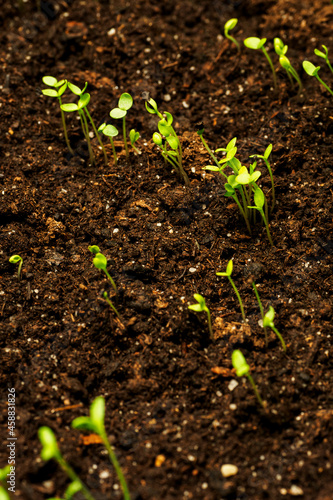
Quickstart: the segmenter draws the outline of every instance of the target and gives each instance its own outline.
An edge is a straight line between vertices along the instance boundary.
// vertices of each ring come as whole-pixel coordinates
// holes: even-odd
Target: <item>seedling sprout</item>
[[[113,137],[116,137],[118,134],[118,130],[114,126],[110,124],[108,126],[106,123],[102,123],[98,129],[98,132],[101,132],[109,138],[111,145],[113,153],[115,165],[117,165],[117,157],[114,144]]]
[[[111,301],[108,296],[108,293],[105,291],[103,294],[104,299],[105,299],[109,306],[110,306],[117,316],[120,321],[121,319],[121,318],[117,310]]]
[[[64,93],[66,89],[68,84],[67,80],[62,80],[58,81],[55,77],[51,76],[43,76],[42,80],[44,84],[53,88],[49,89],[43,89],[42,91],[43,95],[54,97],[58,98],[61,114],[61,118],[64,132],[65,141],[70,153],[74,156],[74,152],[70,145],[68,137],[67,130],[64,113],[62,107],[62,101],[61,97]]]
[[[314,53],[319,57],[323,58],[329,67],[332,73],[333,73],[333,68],[328,58],[328,48],[324,45],[322,45],[322,47],[324,50],[324,52],[323,52],[318,49],[314,49]]]
[[[44,427],[39,428],[38,433],[39,439],[42,445],[41,456],[43,460],[47,461],[51,459],[55,459],[61,467],[71,480],[72,482],[70,486],[71,487],[70,492],[73,496],[73,488],[76,492],[81,491],[86,500],[94,500],[94,498],[90,492],[71,467],[66,461],[63,457],[58,446],[56,438],[52,430],[48,427],[44,426]]]
[[[270,164],[268,160],[269,157],[272,151],[272,144],[270,144],[266,149],[264,153],[264,155],[251,155],[250,158],[259,158],[263,159],[265,163],[270,176],[271,183],[272,189],[272,199],[271,212],[273,211],[275,204],[275,189],[273,176]]]
[[[235,44],[239,52],[240,52],[240,45],[238,41],[232,36],[229,33],[229,31],[233,29],[237,24],[239,19],[233,18],[227,21],[224,26],[224,33],[226,37],[227,38]]]
[[[266,38],[249,37],[244,40],[244,45],[248,48],[255,50],[261,49],[263,52],[271,68],[273,76],[274,86],[276,90],[277,88],[276,73],[271,59],[266,50],[264,46],[266,42]]]
[[[261,300],[259,294],[256,284],[254,280],[251,280],[251,282],[257,301],[259,306],[262,319],[262,323],[264,320],[264,311]],[[266,348],[268,345],[268,340],[266,328],[265,326],[264,329]]]
[[[265,315],[263,321],[263,326],[265,327],[269,327],[272,329],[279,339],[282,345],[284,351],[286,351],[286,346],[284,340],[282,336],[276,328],[273,321],[275,316],[275,312],[274,307],[270,306],[268,311]]]
[[[234,350],[232,354],[232,364],[235,370],[238,377],[242,377],[245,375],[248,379],[253,388],[258,401],[263,408],[266,406],[263,401],[259,393],[255,383],[250,373],[250,368],[246,361],[244,356],[240,350]]]
[[[185,185],[189,185],[189,180],[182,164],[182,150],[180,141],[172,125],[173,121],[173,116],[168,112],[164,112],[164,116],[159,112],[156,101],[151,98],[145,102],[146,110],[151,114],[156,114],[160,119],[158,123],[158,130],[160,131],[153,134],[153,142],[160,148],[162,155],[166,162],[169,162],[178,174],[183,178]],[[171,149],[167,149],[168,145]]]
[[[193,304],[188,306],[188,309],[192,310],[196,312],[205,312],[207,313],[207,317],[209,330],[210,337],[212,341],[214,341],[214,337],[212,328],[211,317],[210,312],[206,304],[204,297],[199,294],[194,294],[194,298],[197,302],[197,304]]]
[[[325,89],[329,91],[332,96],[333,96],[333,92],[327,85],[318,75],[318,73],[321,67],[319,66],[315,66],[309,61],[303,61],[303,67],[306,73],[311,76],[315,76],[320,83],[325,87]]]
[[[239,302],[241,310],[243,321],[246,322],[246,318],[245,315],[242,301],[239,293],[238,290],[235,285],[233,280],[232,280],[231,276],[233,269],[233,261],[231,260],[230,259],[227,265],[226,272],[217,272],[216,275],[219,276],[227,276],[234,290]]]
[[[0,500],[10,500],[10,496],[9,495],[6,488],[3,486],[7,486],[8,475],[11,473],[11,466],[7,465],[7,466],[1,469],[0,470]]]
[[[116,285],[114,281],[110,275],[107,270],[107,260],[105,256],[102,253],[98,252],[96,254],[96,247],[99,248],[96,246],[91,246],[93,247],[89,247],[89,249],[94,255],[93,262],[94,266],[98,269],[102,269],[111,283],[112,287],[117,295],[117,289]]]
[[[126,133],[126,119],[127,111],[131,108],[133,104],[133,100],[132,96],[128,93],[123,93],[120,97],[118,101],[118,106],[110,111],[110,116],[115,119],[121,119],[122,117],[123,123],[123,137],[126,155],[127,158],[129,155],[127,140]]]
[[[131,129],[129,134],[131,145],[136,152],[136,153],[140,154],[139,148],[138,150],[135,145],[134,145],[136,141],[140,138],[140,136],[139,132],[135,131],[135,129]]]
[[[258,187],[257,187],[254,194],[254,198],[255,206],[248,206],[248,208],[258,210],[261,215],[265,225],[268,238],[271,245],[274,246],[271,236],[267,219],[263,210],[263,208],[265,204],[265,196],[262,190]]]
[[[284,55],[281,55],[279,58],[280,65],[286,70],[288,75],[294,78],[297,82],[299,86],[298,96],[300,94],[303,88],[303,86],[299,76],[297,72],[291,64],[289,59]]]
[[[19,282],[21,278],[21,272],[23,264],[23,259],[18,255],[14,255],[10,257],[9,260],[10,263],[15,264],[19,263],[18,268],[18,273],[17,275],[18,277]]]
[[[90,416],[84,416],[76,418],[72,423],[72,427],[75,429],[91,431],[99,435],[108,452],[112,464],[115,470],[122,488],[125,500],[130,500],[130,496],[127,484],[116,456],[115,453],[110,444],[107,437],[104,423],[105,413],[105,401],[103,397],[99,396],[93,402],[90,407]]]

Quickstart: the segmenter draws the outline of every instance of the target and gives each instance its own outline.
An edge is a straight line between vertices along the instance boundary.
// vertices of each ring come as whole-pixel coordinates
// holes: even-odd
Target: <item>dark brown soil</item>
[[[324,43],[333,57],[333,6],[328,0],[176,1],[97,1],[41,0],[41,13],[30,0],[20,13],[15,2],[4,2],[0,15],[3,27],[0,33],[1,190],[0,195],[1,241],[0,277],[2,425],[1,468],[8,463],[7,388],[16,389],[16,490],[13,499],[40,500],[63,495],[69,480],[54,461],[42,462],[37,431],[43,425],[53,428],[63,454],[98,500],[122,498],[119,482],[102,446],[69,427],[75,417],[88,414],[90,404],[99,394],[106,400],[106,427],[129,486],[132,500],[288,499],[297,496],[310,500],[333,499],[333,426],[332,299],[333,102],[328,92],[301,69],[304,58],[322,66],[320,76],[332,87],[332,73],[312,52]],[[211,162],[195,130],[201,120],[205,125],[205,138],[214,150],[237,136],[238,158],[249,166],[249,154],[262,154],[271,142],[277,204],[269,223],[275,247],[270,247],[264,227],[258,221],[251,238],[233,200],[224,196],[223,177],[201,169]],[[96,166],[89,164],[86,144],[75,116],[66,115],[74,157],[66,149],[56,100],[41,95],[43,75],[65,78],[81,87],[86,80],[91,97],[90,111],[98,125],[107,119],[122,92],[132,93],[135,104],[128,114],[128,127],[139,130],[141,156],[132,151],[126,160],[121,133],[115,142],[120,163],[115,168],[108,144],[109,164],[105,166],[95,140]],[[184,149],[184,165],[191,181],[187,188],[165,163],[151,140],[157,121],[145,111],[143,93],[148,91],[162,109],[171,112]],[[233,33],[241,42],[248,36],[265,37],[277,70],[278,93],[272,87],[272,74],[263,54],[242,47],[241,55],[222,35],[225,21],[233,17],[240,19]],[[258,305],[248,277],[255,263],[256,281],[266,311],[271,304],[276,311],[275,324],[287,343],[286,354],[272,331],[266,348]],[[119,321],[102,297],[106,289],[115,302],[109,281],[93,265],[89,245],[97,244],[108,259],[108,268],[119,289]],[[271,43],[278,36],[289,46],[288,56],[303,79],[304,91],[299,97],[278,62]],[[246,378],[238,379],[231,365],[232,350],[242,349],[267,408],[262,410]],[[188,311],[195,292],[204,296],[211,311],[215,340],[209,338],[206,316]],[[243,324],[237,299],[227,279],[215,276],[233,259],[233,277],[244,302],[247,324]],[[15,253],[24,257],[21,282],[8,258]],[[220,473],[222,464],[237,465],[239,473],[226,478]],[[270,184],[266,167],[260,163],[263,190],[269,194]]]

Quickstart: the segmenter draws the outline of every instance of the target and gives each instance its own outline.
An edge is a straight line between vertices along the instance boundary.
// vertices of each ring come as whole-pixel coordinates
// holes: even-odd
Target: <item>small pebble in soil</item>
[[[190,269],[189,267],[189,272],[194,273],[198,270],[197,269],[193,267],[191,267]]]
[[[292,485],[289,491],[290,495],[295,496],[302,496],[304,494],[302,489],[298,486],[296,485]]]
[[[222,476],[226,478],[229,477],[236,475],[238,472],[238,468],[236,465],[230,464],[223,464],[221,468],[221,472]]]
[[[239,384],[237,380],[234,379],[229,382],[228,387],[229,391],[231,391],[232,392]]]

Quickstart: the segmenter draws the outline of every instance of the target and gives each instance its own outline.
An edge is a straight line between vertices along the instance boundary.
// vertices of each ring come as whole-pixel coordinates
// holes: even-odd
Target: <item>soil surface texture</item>
[[[90,405],[98,395],[105,399],[105,427],[129,487],[131,500],[230,500],[284,499],[333,500],[333,328],[332,324],[333,186],[333,99],[329,92],[302,68],[305,59],[320,67],[320,78],[333,89],[333,75],[325,61],[313,53],[325,45],[333,62],[333,4],[328,0],[223,0],[99,0],[2,1],[3,2],[0,13],[0,228],[1,468],[13,459],[11,499],[36,500],[63,498],[70,480],[55,460],[42,460],[38,429],[45,425],[53,430],[61,452],[97,500],[124,498],[117,475],[98,436],[91,431],[71,429],[74,418],[89,415]],[[249,231],[234,198],[226,196],[224,174],[204,169],[213,162],[196,131],[204,124],[204,139],[212,150],[225,147],[236,136],[237,159],[247,167],[272,144],[269,158],[275,185],[275,209],[270,176],[264,160],[257,158],[258,184],[267,197],[271,245],[258,211]],[[90,93],[89,112],[98,128],[103,122],[116,126],[120,133],[113,139],[119,164],[114,162],[110,140],[101,134],[108,158],[107,163],[92,128],[90,134],[95,163],[91,159],[77,113],[64,113],[72,155],[66,145],[58,99],[44,95],[43,75],[67,80]],[[154,98],[160,111],[170,112],[182,147],[184,168],[189,179],[187,186],[151,139],[159,119],[144,108],[148,98]],[[121,120],[112,119],[109,114],[125,91],[135,100],[126,117],[127,135],[133,127],[141,136],[126,157]],[[272,45],[277,36],[288,46],[287,56],[302,80],[303,89],[290,81]],[[259,404],[248,378],[237,376],[230,359],[234,350],[242,351],[264,405]],[[272,328],[263,329],[260,310],[253,287],[254,279],[266,314],[270,306],[275,310],[274,325],[286,343],[286,352]],[[277,89],[264,52],[244,47],[246,37],[268,38],[265,46],[276,70]],[[105,273],[94,266],[90,245],[97,245],[107,260],[107,268],[118,289],[117,296]],[[195,294],[202,294],[211,313],[213,335],[209,333],[207,313],[188,310]],[[236,295],[227,277],[217,276],[233,260],[232,277],[244,304],[245,322]],[[224,23],[234,17],[239,21],[231,33],[240,43],[241,51],[223,35]],[[77,103],[78,99],[67,87],[61,102]],[[19,280],[18,265],[8,261],[15,253],[24,259]],[[104,298],[105,291],[119,313],[119,318]],[[81,491],[72,498],[84,499]],[[215,152],[219,161],[225,153]]]

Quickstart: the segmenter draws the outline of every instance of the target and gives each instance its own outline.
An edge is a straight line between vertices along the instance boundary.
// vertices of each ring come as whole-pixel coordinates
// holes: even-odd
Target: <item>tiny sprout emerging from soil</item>
[[[227,21],[224,26],[224,33],[226,38],[227,38],[235,44],[238,50],[239,52],[240,50],[240,45],[238,41],[232,36],[229,33],[230,30],[234,29],[238,22],[238,19],[236,18],[232,18]]]
[[[254,200],[255,206],[248,206],[248,208],[258,210],[261,215],[265,225],[268,238],[271,245],[274,246],[271,236],[267,219],[263,210],[263,208],[265,204],[265,196],[262,190],[258,187],[257,187],[254,194]]]
[[[117,157],[114,144],[113,137],[116,137],[118,134],[118,130],[114,126],[110,124],[108,126],[106,123],[102,123],[98,129],[98,132],[101,132],[109,138],[111,145],[113,153],[115,165],[117,165]]]
[[[42,445],[41,456],[43,460],[47,461],[51,459],[55,459],[64,471],[72,481],[69,492],[72,496],[75,492],[81,491],[86,500],[94,500],[94,498],[90,492],[71,467],[66,461],[63,457],[58,446],[56,438],[52,430],[48,427],[44,426],[44,427],[39,428],[38,433],[39,439]],[[69,497],[65,495],[67,499]],[[66,493],[69,491],[67,489]]]
[[[110,306],[117,316],[120,321],[121,318],[117,310],[111,301],[108,296],[108,293],[105,291],[103,294],[104,299],[105,299],[109,306]]]
[[[111,283],[112,287],[117,295],[117,289],[116,285],[114,281],[110,275],[107,270],[107,260],[105,256],[102,253],[98,252],[96,254],[96,246],[93,246],[95,250],[90,250],[90,246],[89,249],[93,254],[94,252],[93,265],[98,269],[102,269]]]
[[[197,302],[197,304],[193,304],[188,306],[188,309],[192,310],[196,312],[205,312],[207,313],[207,317],[209,330],[210,337],[212,341],[214,341],[214,337],[212,328],[211,317],[209,309],[206,305],[206,303],[204,297],[199,294],[193,294],[194,298]]]
[[[88,250],[95,255],[98,253],[100,253],[100,248],[96,245],[90,245],[92,246],[88,246]]]
[[[115,470],[122,488],[125,500],[130,500],[130,496],[128,487],[115,453],[108,440],[104,424],[105,414],[105,401],[103,397],[99,396],[93,402],[90,407],[90,416],[84,416],[76,418],[72,423],[72,428],[82,430],[87,430],[98,434],[107,450],[112,464]]]
[[[140,136],[139,132],[135,131],[135,129],[131,129],[129,135],[132,148],[139,154],[140,154],[139,148],[138,150],[135,145],[134,145],[136,141],[140,138]]]
[[[274,84],[275,89],[277,89],[276,73],[271,59],[266,50],[264,46],[266,42],[266,38],[249,37],[244,40],[244,45],[248,48],[255,50],[261,49],[263,52],[269,64],[272,71]]]
[[[268,160],[269,157],[272,151],[272,144],[270,144],[266,149],[264,153],[264,155],[251,155],[250,158],[254,158],[252,157],[263,159],[265,163],[270,176],[271,183],[272,189],[272,199],[271,212],[273,211],[275,204],[275,189],[273,176],[270,164]]]
[[[257,287],[254,280],[252,280],[251,283],[257,300],[259,307],[262,319],[262,323],[264,320],[264,310],[262,304]],[[268,340],[266,328],[265,326],[264,329],[266,348],[268,345]]]
[[[255,383],[250,373],[250,368],[246,361],[245,357],[240,350],[234,350],[232,354],[232,364],[236,372],[237,376],[242,377],[245,375],[248,379],[253,388],[258,401],[263,408],[265,408],[265,405],[259,393]]]
[[[223,276],[228,277],[229,280],[234,290],[240,305],[243,321],[246,322],[246,318],[245,316],[243,304],[239,293],[238,290],[235,285],[233,280],[232,280],[231,276],[233,269],[233,261],[231,260],[230,259],[227,265],[226,272],[217,272],[216,275],[219,276]]]
[[[19,282],[21,278],[21,272],[23,264],[23,259],[18,255],[14,255],[9,258],[9,262],[13,264],[19,264],[18,267],[18,273],[17,275],[18,277]]]
[[[70,103],[62,104],[61,109],[67,112],[72,112],[77,111],[79,115],[81,122],[81,126],[85,137],[87,141],[91,164],[95,163],[94,162],[94,156],[92,150],[90,138],[89,133],[89,128],[87,120],[87,116],[90,122],[93,129],[95,135],[99,143],[104,155],[105,164],[107,164],[107,155],[104,147],[97,130],[94,122],[91,116],[87,107],[90,101],[90,93],[85,93],[88,83],[86,82],[84,87],[82,90],[78,87],[72,83],[68,82],[68,87],[73,93],[79,97],[78,103]]]
[[[303,88],[303,86],[299,76],[297,72],[291,64],[289,59],[284,55],[281,55],[279,58],[280,65],[285,69],[292,84],[292,77],[296,80],[299,86],[299,89],[298,94],[300,94]]]
[[[329,91],[332,96],[333,96],[333,92],[327,85],[318,75],[318,73],[321,67],[319,66],[315,66],[309,61],[303,61],[303,67],[306,73],[311,76],[315,76],[320,83],[325,87],[325,89]]]
[[[128,93],[123,93],[120,97],[118,101],[118,106],[110,111],[110,116],[115,119],[123,119],[123,137],[126,155],[127,158],[129,155],[127,140],[126,133],[126,119],[127,111],[131,108],[133,104],[133,100],[132,96]]]
[[[145,102],[146,110],[151,114],[156,114],[160,119],[158,123],[158,130],[160,131],[153,134],[153,142],[160,148],[162,155],[166,162],[169,162],[178,174],[183,178],[185,185],[189,185],[189,180],[182,164],[182,150],[180,141],[172,125],[173,121],[173,116],[168,112],[164,112],[164,116],[159,112],[156,101],[151,98]],[[167,149],[168,145],[171,149]]]
[[[273,321],[275,316],[275,312],[274,307],[270,306],[268,311],[265,315],[263,319],[263,326],[265,327],[269,327],[272,329],[279,339],[282,345],[284,351],[286,351],[286,346],[284,340],[282,336],[276,328]]]
[[[324,50],[324,52],[323,52],[318,49],[314,49],[315,56],[316,55],[324,59],[326,63],[329,67],[331,71],[332,72],[333,72],[333,68],[328,58],[328,48],[324,45],[322,45],[322,47]]]
[[[58,98],[61,114],[62,123],[63,127],[66,144],[70,153],[74,156],[74,152],[70,145],[68,137],[66,123],[64,113],[62,107],[62,101],[61,97],[64,93],[66,89],[68,84],[67,80],[62,80],[58,81],[55,77],[51,76],[43,76],[42,80],[44,84],[53,88],[49,89],[43,89],[42,94],[50,97],[54,97]]]

